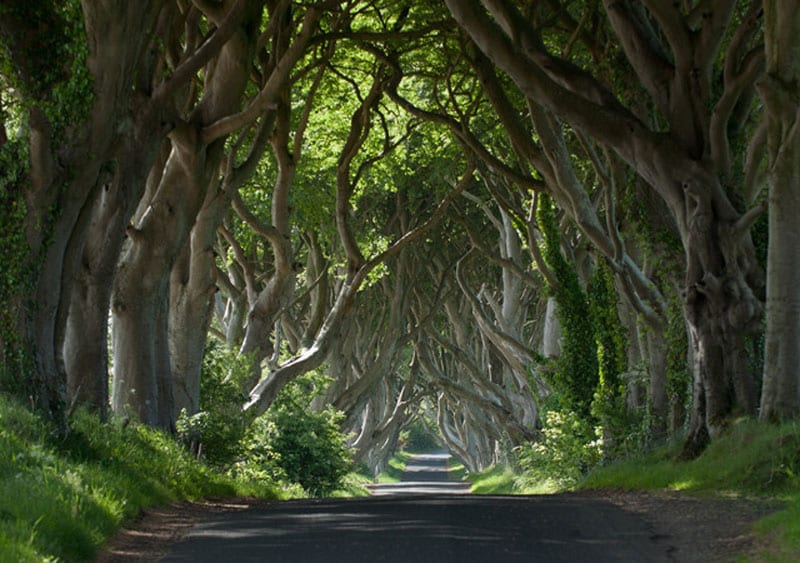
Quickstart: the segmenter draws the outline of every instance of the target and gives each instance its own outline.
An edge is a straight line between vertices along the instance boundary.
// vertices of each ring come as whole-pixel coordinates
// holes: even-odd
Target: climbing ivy
[[[633,422],[625,401],[625,383],[620,376],[627,370],[626,344],[625,332],[619,319],[612,273],[605,262],[599,262],[588,289],[592,323],[596,337],[599,371],[599,379],[591,410],[603,428],[604,436],[604,455],[614,458],[624,445]]]
[[[557,286],[550,289],[557,302],[556,312],[561,326],[561,351],[552,382],[569,407],[584,417],[590,416],[590,407],[598,381],[598,364],[597,349],[588,298],[581,285],[577,273],[572,265],[568,263],[561,252],[561,238],[555,215],[553,202],[547,195],[540,195],[537,212],[537,221],[543,237],[543,258],[557,280]]]
[[[687,365],[688,345],[685,321],[679,296],[673,292],[668,302],[666,332],[665,330],[667,374],[667,392],[672,408],[688,412],[691,400],[691,374]]]
[[[33,209],[29,202],[36,200],[31,187],[30,120],[34,112],[46,121],[51,146],[59,152],[70,145],[70,137],[89,116],[93,99],[93,81],[87,65],[88,49],[80,1],[36,2],[15,0],[3,4],[0,14],[7,24],[0,26],[0,116],[4,129],[8,124],[13,129],[5,131],[7,139],[0,146],[0,390],[20,393],[27,397],[30,390],[24,389],[30,358],[26,358],[24,336],[18,333],[19,319],[23,317],[25,308],[34,305],[25,301],[35,285],[37,272],[57,218],[55,208]],[[67,187],[67,176],[59,177],[49,189],[55,196]],[[54,160],[61,168],[65,164],[57,154],[52,154]],[[43,245],[27,240],[26,234],[33,234]]]

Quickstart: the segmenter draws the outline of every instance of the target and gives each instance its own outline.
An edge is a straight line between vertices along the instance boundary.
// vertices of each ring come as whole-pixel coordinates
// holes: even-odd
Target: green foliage
[[[26,140],[14,139],[0,146],[0,392],[8,392],[23,397],[27,395],[23,374],[27,372],[28,365],[17,329],[21,303],[20,296],[32,283],[32,264],[26,239],[27,209],[23,195],[23,186],[27,177],[28,150]]]
[[[214,467],[225,468],[235,462],[243,452],[243,440],[247,431],[247,418],[241,410],[246,398],[242,391],[243,383],[249,375],[250,358],[241,357],[234,351],[212,341],[207,350],[204,359],[201,378],[200,411],[190,416],[183,410],[176,424],[179,436],[186,445],[200,457]]]
[[[177,442],[163,433],[140,426],[123,424],[119,421],[104,425],[95,416],[79,410],[74,416],[70,434],[66,440],[55,440],[52,426],[17,403],[0,394],[0,561],[78,561],[91,560],[99,546],[123,523],[132,519],[145,507],[181,499],[250,493],[270,494],[266,485],[257,490],[244,488],[191,459]]]
[[[467,475],[467,480],[472,483],[471,490],[471,494],[510,494],[516,491],[516,484],[514,472],[510,467],[502,465],[495,465],[483,471]]]
[[[58,142],[67,129],[87,119],[93,100],[93,80],[86,64],[89,53],[83,22],[82,6],[79,0],[69,0],[48,5],[42,3],[17,1],[8,6],[3,16],[20,24],[0,38],[0,68],[4,77],[17,92],[21,103],[19,113],[26,113],[35,107],[42,112],[51,126],[54,139]],[[30,32],[33,22],[37,23],[35,34]]]
[[[268,416],[263,416],[256,419],[249,428],[246,436],[240,445],[242,455],[228,468],[228,473],[233,477],[239,480],[249,482],[269,481],[278,484],[290,497],[301,497],[306,496],[300,484],[292,482],[280,463],[280,454],[273,446],[274,437],[278,432],[275,422]]]
[[[589,287],[589,298],[592,322],[596,338],[599,369],[599,380],[590,411],[603,427],[603,453],[605,457],[614,457],[626,451],[629,443],[628,437],[636,424],[636,415],[628,410],[625,398],[625,383],[620,377],[627,367],[625,332],[619,319],[615,292],[611,270],[602,261],[597,267]]]
[[[538,441],[525,444],[516,448],[517,461],[522,473],[518,480],[521,487],[525,488],[542,481],[557,482],[560,488],[569,488],[575,485],[586,472],[597,464],[601,457],[602,442],[599,438],[597,429],[593,428],[585,419],[576,412],[567,409],[547,410],[542,423],[541,435]]]
[[[588,299],[581,285],[576,271],[567,261],[561,253],[560,235],[553,204],[548,196],[540,194],[537,220],[544,239],[543,255],[548,267],[554,272],[558,285],[552,289],[557,303],[557,313],[562,330],[561,353],[552,382],[565,402],[565,407],[575,409],[582,417],[589,417],[590,408],[598,382],[598,362],[597,349]]]
[[[284,478],[301,485],[306,492],[313,496],[326,496],[341,487],[344,478],[354,467],[346,444],[347,440],[338,427],[344,415],[330,408],[317,412],[313,411],[310,406],[311,399],[324,388],[323,378],[318,374],[312,373],[298,379],[285,387],[268,411],[254,423],[245,444],[247,456],[235,469],[240,472],[262,471],[275,478]]]
[[[408,460],[410,460],[413,454],[405,451],[398,451],[388,461],[384,470],[375,477],[375,481],[381,483],[386,483],[399,482],[402,478],[404,472],[405,472]]]
[[[403,443],[403,449],[410,452],[426,452],[441,449],[441,445],[437,439],[438,430],[433,422],[423,417],[418,417],[401,435],[401,440]]]
[[[297,483],[309,494],[319,496],[328,495],[338,488],[353,467],[345,437],[338,429],[343,415],[330,409],[315,413],[310,407],[310,400],[322,391],[327,383],[321,375],[314,373],[304,376],[284,388],[269,411],[255,420],[249,420],[242,408],[246,398],[241,390],[243,381],[249,376],[249,360],[220,345],[212,345],[207,351],[204,361],[201,389],[201,411],[191,416],[182,415],[177,424],[179,435],[190,450],[214,467],[241,481],[254,482],[262,480],[278,483],[292,495],[301,496]]]

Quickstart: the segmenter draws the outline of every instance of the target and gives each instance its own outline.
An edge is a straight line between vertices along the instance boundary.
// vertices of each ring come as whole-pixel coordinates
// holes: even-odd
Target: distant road
[[[605,562],[674,561],[669,543],[635,515],[602,500],[566,495],[531,497],[465,495],[465,487],[454,487],[441,481],[447,477],[443,465],[446,455],[415,458],[408,466],[408,481],[373,488],[374,497],[353,499],[323,499],[280,502],[261,508],[210,515],[199,522],[180,543],[175,544],[163,562],[228,562],[247,561],[321,563],[350,562],[460,562]]]
[[[449,453],[443,451],[424,454],[418,454],[409,460],[401,481],[396,483],[384,483],[369,486],[371,493],[375,496],[380,496],[404,494],[468,494],[470,490],[470,482],[452,481],[448,478],[448,461],[451,457]]]

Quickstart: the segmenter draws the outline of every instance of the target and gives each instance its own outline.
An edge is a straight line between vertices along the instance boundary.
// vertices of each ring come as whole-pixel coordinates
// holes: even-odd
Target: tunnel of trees
[[[328,383],[311,408],[335,408],[358,458],[377,469],[394,449],[402,430],[419,419],[435,426],[449,449],[475,470],[497,462],[516,446],[536,443],[559,416],[601,429],[606,456],[683,435],[685,456],[695,456],[737,416],[790,419],[800,410],[800,86],[800,11],[795,0],[440,0],[77,0],[36,2],[7,0],[0,7],[0,389],[31,404],[68,433],[68,413],[81,404],[174,432],[178,418],[198,414],[209,351],[240,367],[238,416],[248,420],[268,410],[284,387],[309,373],[324,374]]]

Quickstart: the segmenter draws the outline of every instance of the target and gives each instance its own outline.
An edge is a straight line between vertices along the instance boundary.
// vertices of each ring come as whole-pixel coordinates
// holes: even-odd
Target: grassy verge
[[[466,479],[472,483],[471,490],[472,494],[511,494],[517,492],[515,489],[515,483],[516,477],[512,469],[507,466],[500,465],[493,466],[483,471],[467,474]]]
[[[768,561],[800,560],[800,430],[795,422],[782,425],[767,425],[744,419],[734,424],[727,434],[714,441],[699,458],[688,462],[675,462],[680,445],[663,448],[649,454],[594,470],[579,488],[664,489],[701,493],[728,494],[776,498],[785,502],[785,509],[759,522],[756,528],[772,547],[760,557]]]
[[[329,496],[336,498],[347,498],[368,496],[369,492],[366,485],[372,482],[370,478],[360,473],[352,472],[345,476],[340,487]]]
[[[99,548],[122,524],[136,516],[143,508],[176,500],[232,495],[247,495],[276,498],[281,492],[265,483],[240,483],[213,472],[190,457],[174,440],[159,432],[140,426],[117,423],[101,424],[97,418],[82,412],[73,416],[71,433],[66,440],[55,440],[50,427],[24,408],[0,396],[0,561],[20,561],[91,560]]]
[[[677,443],[642,455],[594,469],[577,487],[565,487],[557,476],[517,475],[509,467],[493,467],[467,477],[473,484],[473,492],[479,494],[498,494],[515,493],[532,494],[553,493],[575,488],[579,489],[670,490],[701,494],[768,498],[783,501],[786,507],[756,524],[756,530],[770,547],[758,556],[758,561],[800,561],[800,427],[795,423],[780,425],[766,425],[750,420],[742,420],[735,423],[724,436],[717,439],[695,461],[678,461],[681,444]]]
[[[466,479],[467,473],[466,468],[462,462],[453,457],[448,459],[448,478],[452,481],[462,481]]]
[[[414,454],[404,451],[398,451],[389,459],[386,469],[376,476],[374,481],[377,483],[388,483],[399,482],[405,470],[408,461]]]

